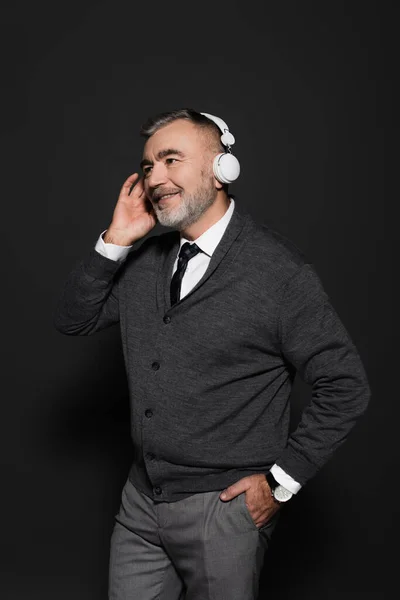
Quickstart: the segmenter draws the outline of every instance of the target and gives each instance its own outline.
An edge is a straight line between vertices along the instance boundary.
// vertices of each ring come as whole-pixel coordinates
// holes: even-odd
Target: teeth
[[[160,198],[167,198],[172,196],[176,194],[175,193],[171,194],[164,195]]]

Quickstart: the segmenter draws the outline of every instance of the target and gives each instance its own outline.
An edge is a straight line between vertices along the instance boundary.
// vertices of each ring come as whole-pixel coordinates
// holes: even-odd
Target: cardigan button
[[[164,323],[167,324],[171,322],[171,317],[169,315],[165,315],[163,318]]]
[[[154,488],[154,492],[158,495],[162,494],[162,490],[161,487],[158,486]]]
[[[153,415],[153,411],[151,409],[147,409],[145,412],[145,416],[148,418],[151,418]]]
[[[156,361],[152,363],[152,369],[154,370],[158,370],[160,367],[160,363],[157,361]]]

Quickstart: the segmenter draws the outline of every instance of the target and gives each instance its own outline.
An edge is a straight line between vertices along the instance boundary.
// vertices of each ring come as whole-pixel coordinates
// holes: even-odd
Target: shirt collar
[[[215,249],[220,241],[231,218],[234,210],[235,204],[233,197],[229,196],[230,202],[230,206],[222,217],[202,234],[197,239],[193,240],[189,240],[182,236],[180,239],[180,249],[185,242],[191,243],[194,241],[203,252],[211,257]]]

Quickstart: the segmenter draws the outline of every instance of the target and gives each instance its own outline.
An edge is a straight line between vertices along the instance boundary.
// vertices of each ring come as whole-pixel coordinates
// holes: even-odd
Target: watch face
[[[278,485],[275,489],[273,494],[276,500],[280,502],[285,502],[289,500],[292,496],[294,494],[282,486]]]

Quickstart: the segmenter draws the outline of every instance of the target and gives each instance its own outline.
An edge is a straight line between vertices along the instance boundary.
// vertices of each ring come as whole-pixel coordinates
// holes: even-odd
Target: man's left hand
[[[258,528],[266,524],[269,520],[280,508],[280,503],[275,500],[272,496],[271,489],[264,474],[254,474],[256,475],[247,476],[234,483],[221,492],[220,498],[227,502],[245,491],[245,502],[252,518]]]

